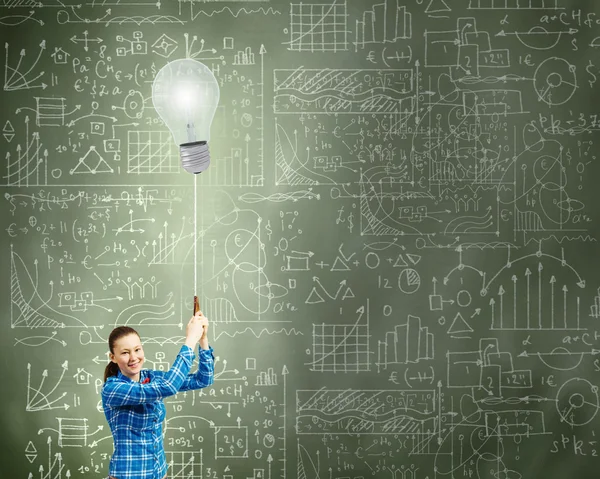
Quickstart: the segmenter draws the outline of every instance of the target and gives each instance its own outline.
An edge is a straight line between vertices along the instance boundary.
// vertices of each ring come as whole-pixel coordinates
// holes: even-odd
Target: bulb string
[[[194,295],[197,295],[197,235],[197,175],[194,175],[194,236],[193,234],[194,242]]]

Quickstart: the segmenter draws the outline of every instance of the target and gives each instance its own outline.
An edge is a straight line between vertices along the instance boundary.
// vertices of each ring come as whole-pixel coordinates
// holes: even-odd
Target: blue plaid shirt
[[[109,475],[119,479],[162,479],[166,474],[167,468],[162,437],[162,423],[166,415],[166,409],[162,399],[182,391],[204,388],[214,383],[214,356],[212,346],[207,350],[199,349],[199,360],[198,371],[194,374],[189,374],[195,356],[193,350],[183,344],[170,370],[166,372],[146,369],[140,371],[140,382],[136,382],[119,372],[117,376],[109,377],[102,387],[101,393],[103,409],[114,439],[114,452],[110,460]]]

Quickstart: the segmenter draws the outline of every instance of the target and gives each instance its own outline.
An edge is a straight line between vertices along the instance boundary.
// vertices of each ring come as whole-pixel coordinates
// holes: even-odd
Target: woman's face
[[[139,373],[142,367],[144,360],[144,354],[140,339],[137,334],[129,334],[118,339],[114,345],[114,353],[109,354],[111,361],[117,364],[123,375],[124,375],[135,381],[139,381]]]

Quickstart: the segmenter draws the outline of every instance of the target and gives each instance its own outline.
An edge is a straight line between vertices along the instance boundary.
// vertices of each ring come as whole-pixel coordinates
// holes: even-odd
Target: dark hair
[[[131,334],[135,334],[139,337],[137,331],[130,327],[126,326],[120,326],[113,329],[109,336],[108,341],[110,352],[114,354],[114,348],[115,342],[119,339],[123,337]],[[118,365],[110,360],[105,368],[104,377],[104,383],[110,376],[117,376],[119,369]]]

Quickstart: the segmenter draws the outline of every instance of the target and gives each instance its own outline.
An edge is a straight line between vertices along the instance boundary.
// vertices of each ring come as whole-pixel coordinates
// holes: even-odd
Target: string
[[[193,294],[197,296],[197,179],[198,175],[194,175],[194,237],[193,235],[194,241],[194,290]]]

